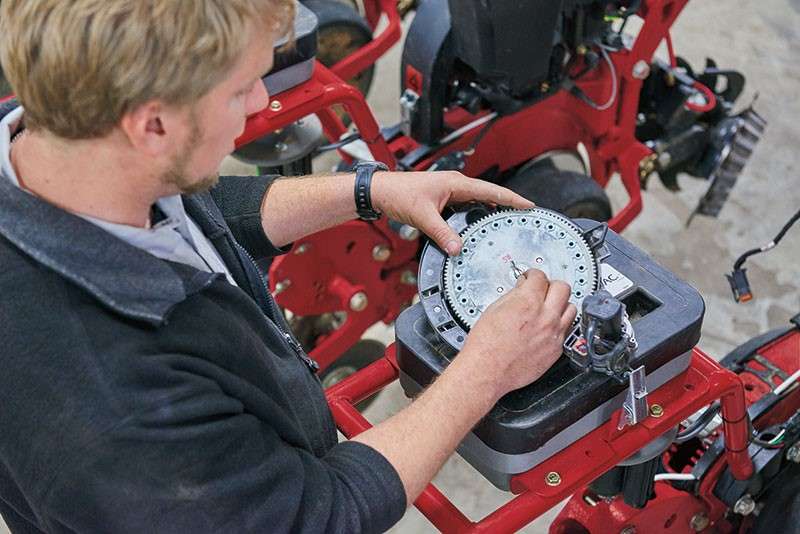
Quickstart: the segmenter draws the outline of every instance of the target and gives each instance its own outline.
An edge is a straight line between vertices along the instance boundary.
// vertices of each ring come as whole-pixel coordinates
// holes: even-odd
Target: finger
[[[462,241],[459,235],[447,224],[439,213],[434,209],[425,210],[416,218],[415,225],[418,229],[427,235],[443,250],[452,256],[459,254],[462,245]]]
[[[559,324],[560,331],[566,334],[567,330],[572,326],[577,314],[577,309],[575,305],[570,302],[562,314],[560,319]]]
[[[550,283],[544,272],[538,269],[533,268],[526,271],[517,279],[517,287],[521,290],[530,294],[527,298],[535,298],[538,300],[543,301],[547,293]]]
[[[518,194],[504,187],[482,180],[463,177],[463,179],[454,181],[453,190],[450,197],[453,202],[462,202],[477,201],[492,204],[508,206],[521,209],[528,209],[536,206],[534,203]]]
[[[553,313],[555,317],[560,317],[566,309],[571,293],[571,287],[566,283],[559,280],[554,280],[549,285],[546,297],[545,298],[545,308]]]

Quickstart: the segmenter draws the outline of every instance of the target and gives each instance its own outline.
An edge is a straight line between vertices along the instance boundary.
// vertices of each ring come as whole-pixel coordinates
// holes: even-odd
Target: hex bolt
[[[556,486],[560,485],[562,480],[560,474],[557,472],[548,472],[545,478],[545,481],[548,486]]]
[[[663,416],[664,412],[663,407],[658,404],[654,404],[650,406],[650,415],[655,418],[659,418]]]
[[[384,245],[377,245],[373,248],[372,255],[374,260],[380,262],[384,262],[388,260],[391,256],[391,250],[388,246]]]
[[[796,463],[800,463],[800,441],[792,446],[787,450],[786,455],[787,460]]]
[[[403,240],[412,241],[417,240],[420,236],[420,231],[416,228],[410,225],[404,224],[399,229],[398,233]]]
[[[311,248],[311,244],[305,243],[300,245],[295,249],[294,254],[303,254],[307,252]]]
[[[756,506],[756,502],[749,494],[745,494],[736,502],[733,508],[733,512],[740,515],[745,516],[751,514],[754,510]]]
[[[351,310],[356,311],[363,311],[367,307],[368,303],[368,298],[364,292],[356,292],[351,298],[349,304]]]
[[[627,526],[620,531],[620,534],[636,534],[637,530],[634,526]]]
[[[416,285],[417,281],[416,275],[411,271],[405,270],[401,275],[401,283],[408,285]]]
[[[649,76],[650,72],[650,66],[647,62],[643,60],[638,60],[634,65],[632,71],[632,76],[636,79],[643,80]]]
[[[280,101],[278,100],[272,100],[269,106],[271,111],[277,112],[281,110],[282,109],[282,105]]]
[[[292,283],[290,279],[286,279],[281,281],[276,284],[275,289],[272,294],[273,297],[278,295],[285,291]]]
[[[698,532],[705,530],[710,525],[710,521],[708,517],[705,513],[698,513],[691,518],[689,526],[695,531]]]

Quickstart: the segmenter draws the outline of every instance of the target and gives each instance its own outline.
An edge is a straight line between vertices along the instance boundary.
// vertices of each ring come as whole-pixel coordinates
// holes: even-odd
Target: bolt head
[[[401,283],[408,285],[415,285],[417,282],[417,278],[415,274],[411,271],[404,271],[401,275]]]
[[[703,513],[698,513],[693,516],[690,521],[690,528],[695,531],[699,532],[706,529],[710,525],[710,521],[707,515]]]
[[[658,404],[654,404],[650,406],[650,415],[653,417],[658,418],[662,416],[663,416],[664,412],[663,407]]]
[[[748,494],[744,494],[735,504],[733,508],[733,512],[741,515],[746,516],[752,513],[756,506],[756,501]]]
[[[272,100],[269,106],[271,111],[272,111],[276,112],[281,110],[282,109],[282,105],[280,101],[278,100]]]
[[[403,224],[400,228],[398,233],[403,240],[412,241],[417,240],[420,236],[420,231],[416,228],[409,225]]]
[[[634,526],[627,526],[620,531],[620,534],[636,534],[637,530]]]
[[[560,485],[562,480],[560,474],[557,472],[548,472],[545,478],[545,481],[548,486],[556,486]]]
[[[643,80],[649,76],[650,72],[650,66],[645,60],[640,60],[634,64],[632,71],[632,76],[636,79]]]
[[[384,262],[388,260],[391,256],[391,250],[388,246],[384,245],[377,245],[373,248],[372,255],[374,260],[380,262]]]
[[[363,311],[367,307],[368,303],[368,298],[364,292],[356,292],[351,298],[349,304],[351,310],[356,311]]]

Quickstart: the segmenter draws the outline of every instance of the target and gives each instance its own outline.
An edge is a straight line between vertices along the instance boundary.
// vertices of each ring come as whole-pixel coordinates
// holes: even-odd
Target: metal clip
[[[621,411],[617,429],[621,430],[627,425],[633,426],[644,420],[648,416],[649,410],[647,399],[648,394],[645,379],[645,370],[643,365],[628,373],[628,381],[629,385],[626,397]]]

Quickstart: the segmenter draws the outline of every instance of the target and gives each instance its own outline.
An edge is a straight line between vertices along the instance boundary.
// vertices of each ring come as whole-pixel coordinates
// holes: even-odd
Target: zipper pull
[[[287,332],[282,332],[290,346],[311,371],[312,373],[316,373],[320,367],[318,363],[307,355],[300,344]]]

